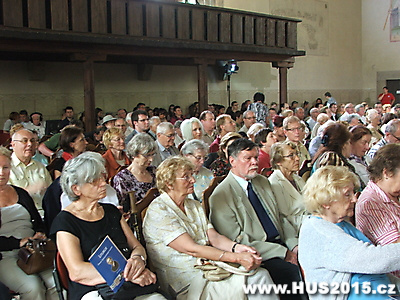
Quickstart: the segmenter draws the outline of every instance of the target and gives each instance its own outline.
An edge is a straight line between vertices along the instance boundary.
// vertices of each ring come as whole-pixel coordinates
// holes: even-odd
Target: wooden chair
[[[202,205],[207,217],[209,217],[210,211],[209,203],[209,199],[214,190],[218,185],[221,182],[225,179],[226,175],[222,176],[215,176],[210,185],[207,189],[204,190],[203,195],[203,200]]]
[[[272,175],[273,172],[271,172],[272,170],[272,168],[264,168],[262,169],[260,174],[266,177],[270,177],[268,176]]]
[[[59,252],[57,251],[54,261],[53,277],[55,282],[57,292],[60,300],[64,300],[64,293],[63,295],[64,289],[68,294],[69,282],[69,274],[67,269],[63,261]]]
[[[140,202],[136,203],[132,197],[130,192],[131,202],[131,216],[129,221],[130,225],[138,240],[145,246],[145,241],[144,239],[142,226],[143,220],[147,211],[147,209],[150,204],[156,197],[159,193],[158,189],[155,187],[149,190]]]
[[[106,182],[112,186],[113,186],[114,177],[115,175],[111,177],[106,180]],[[127,168],[129,166],[125,166],[126,165],[122,166],[119,166],[116,174],[117,174],[121,171]]]
[[[11,138],[9,133],[5,132],[1,132],[0,135],[0,145],[7,146],[10,144],[10,138]]]
[[[312,160],[305,160],[302,164],[299,170],[298,175],[303,178],[304,181],[306,182],[310,176],[312,168],[311,161]]]

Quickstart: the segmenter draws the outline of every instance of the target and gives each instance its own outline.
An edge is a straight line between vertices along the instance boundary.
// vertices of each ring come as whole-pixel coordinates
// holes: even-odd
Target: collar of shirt
[[[160,152],[164,152],[166,149],[169,153],[169,150],[159,143],[159,142],[157,139],[157,143],[160,150]]]
[[[370,180],[368,183],[369,188],[370,188],[378,195],[379,195],[381,201],[387,203],[394,203],[398,205],[398,204],[392,201],[387,195],[377,184]]]
[[[31,159],[28,165],[26,165],[21,161],[20,160],[16,155],[15,153],[16,152],[12,153],[11,157],[11,161],[13,165],[17,167],[18,166],[27,167],[29,166],[33,163],[33,159]]]
[[[388,143],[385,138],[384,136],[377,144],[379,144],[379,146],[383,146],[387,144]]]
[[[232,172],[231,173],[235,179],[242,188],[248,197],[247,185],[248,186],[249,181],[248,181],[245,179],[236,175]]]
[[[349,160],[354,160],[358,163],[365,165],[366,165],[364,157],[359,157],[355,155],[351,155],[349,158]]]

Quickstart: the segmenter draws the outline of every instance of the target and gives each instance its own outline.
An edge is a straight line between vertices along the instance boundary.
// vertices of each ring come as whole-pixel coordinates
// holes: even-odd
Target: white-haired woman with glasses
[[[195,139],[188,142],[182,147],[181,151],[182,155],[192,162],[195,167],[193,175],[195,179],[194,190],[192,194],[188,195],[189,198],[202,202],[203,200],[203,193],[205,189],[209,186],[214,177],[212,171],[202,166],[208,153],[209,146],[202,140]]]
[[[180,127],[182,134],[182,135],[184,142],[183,142],[179,145],[178,149],[181,149],[185,143],[189,142],[191,140],[196,139],[201,140],[205,132],[204,131],[203,126],[199,119],[192,117],[192,118],[184,120],[181,125]]]
[[[162,289],[178,299],[199,299],[203,289],[197,292],[189,287],[197,287],[202,281],[202,271],[194,268],[197,257],[220,261],[238,263],[248,270],[256,269],[260,264],[262,259],[255,248],[233,242],[217,232],[207,218],[199,202],[188,198],[188,195],[193,194],[195,181],[193,174],[195,167],[190,161],[183,157],[176,156],[167,159],[161,163],[157,170],[157,186],[161,193],[149,206],[143,224],[146,247],[152,262],[159,277]],[[242,288],[244,281],[236,281],[240,275],[233,275],[233,281],[237,285],[226,283],[226,280],[206,283],[213,287],[214,295],[205,294],[208,299],[246,299]],[[259,269],[256,274],[248,278],[248,283],[259,283],[264,284],[272,282],[268,272],[264,269]],[[276,295],[248,295],[249,299],[257,299],[257,297],[264,297],[261,299],[277,299]]]
[[[147,286],[151,293],[157,290],[156,281],[156,275],[146,268],[147,255],[145,250],[136,238],[118,209],[112,204],[99,203],[99,200],[106,196],[106,171],[103,159],[100,154],[92,152],[86,152],[66,163],[63,170],[60,181],[62,189],[69,197],[72,203],[59,213],[52,225],[51,233],[56,239],[57,247],[69,273],[70,282],[68,291],[70,299],[83,299],[87,300],[102,299],[101,295],[102,291],[111,292],[102,276],[89,261],[89,257],[106,236],[109,236],[127,260],[123,275],[126,281],[123,286],[123,291],[129,293],[131,299],[140,299],[134,297],[149,293],[149,290],[145,292],[143,287]],[[153,299],[164,299],[160,294],[152,294]]]
[[[271,148],[271,161],[274,171],[269,178],[271,185],[271,187],[278,205],[279,212],[283,218],[283,222],[289,222],[298,232],[303,220],[307,213],[303,203],[302,191],[305,184],[304,180],[296,174],[300,167],[300,160],[296,145],[295,143],[286,140],[285,142],[273,144]]]
[[[130,205],[129,192],[134,191],[135,195],[136,201],[140,201],[146,194],[149,189],[155,187],[155,173],[156,167],[152,166],[151,164],[155,155],[156,148],[157,146],[152,137],[145,133],[139,133],[134,136],[128,144],[126,149],[126,153],[128,157],[132,162],[127,168],[117,173],[114,177],[111,184],[116,191],[119,202],[125,212],[130,211]]]

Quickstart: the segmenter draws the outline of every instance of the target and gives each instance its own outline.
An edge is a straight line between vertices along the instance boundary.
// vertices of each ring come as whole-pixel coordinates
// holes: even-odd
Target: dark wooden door
[[[392,93],[395,97],[396,98],[395,103],[400,103],[400,79],[396,79],[392,80],[386,80],[386,85],[390,93]]]

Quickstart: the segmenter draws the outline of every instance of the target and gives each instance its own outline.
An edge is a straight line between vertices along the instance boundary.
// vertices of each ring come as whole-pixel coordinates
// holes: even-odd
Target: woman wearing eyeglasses
[[[119,204],[123,207],[123,211],[126,212],[130,210],[130,201],[128,193],[131,191],[135,192],[136,201],[140,201],[146,194],[149,189],[155,187],[155,167],[151,166],[155,153],[156,148],[157,146],[151,136],[145,133],[141,133],[135,135],[128,144],[126,151],[128,157],[132,162],[127,168],[121,171],[114,176],[111,184],[116,191],[119,200]]]
[[[273,144],[271,148],[271,161],[274,171],[269,178],[271,185],[271,187],[276,199],[280,213],[283,217],[283,221],[291,224],[296,229],[298,233],[303,220],[307,214],[303,202],[302,190],[305,184],[304,180],[296,174],[300,167],[300,161],[295,143],[288,141],[284,141],[286,142]]]
[[[130,161],[124,151],[125,149],[125,144],[124,140],[125,138],[124,134],[121,129],[115,127],[107,129],[104,134],[102,139],[104,144],[108,150],[103,154],[103,158],[105,159],[106,163],[105,167],[107,171],[107,182],[114,176],[122,169],[129,165],[130,165]]]
[[[242,281],[235,275],[222,281],[204,282],[202,271],[193,267],[196,263],[198,257],[218,261],[238,263],[248,270],[256,269],[260,264],[262,259],[255,248],[234,242],[217,232],[207,218],[199,202],[189,199],[188,195],[193,194],[195,181],[193,174],[195,167],[190,161],[183,157],[176,156],[168,158],[161,163],[157,170],[157,186],[161,193],[149,206],[143,224],[143,230],[147,250],[160,282],[162,289],[178,299],[241,299],[247,299],[243,292],[244,278],[249,284],[256,283],[264,284],[272,282],[268,272],[264,269],[260,269],[253,275],[246,278],[241,277]],[[248,299],[277,299],[276,295],[248,295]],[[213,294],[209,293],[212,288]]]
[[[194,189],[193,193],[187,196],[190,198],[202,202],[203,200],[203,193],[205,189],[209,186],[214,177],[212,171],[202,166],[203,165],[205,158],[208,153],[209,146],[204,142],[197,139],[195,139],[190,141],[183,146],[181,150],[182,155],[188,159],[195,167],[193,177],[195,178]]]

